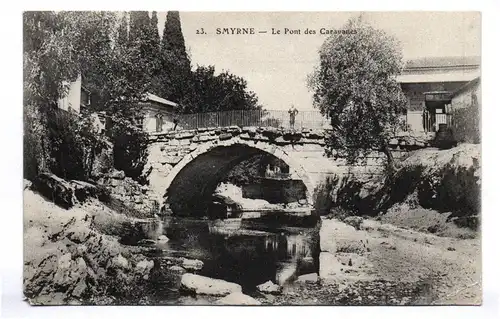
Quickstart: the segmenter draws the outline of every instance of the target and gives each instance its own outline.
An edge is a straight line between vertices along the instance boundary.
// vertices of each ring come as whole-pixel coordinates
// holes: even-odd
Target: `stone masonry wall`
[[[244,127],[233,126],[225,128],[206,128],[194,130],[174,131],[162,133],[154,133],[150,135],[149,154],[148,162],[143,173],[148,179],[151,190],[161,203],[166,190],[179,171],[201,154],[217,146],[228,146],[236,144],[243,144],[270,153],[283,160],[289,165],[294,178],[308,179],[305,183],[310,192],[326,175],[343,174],[380,174],[385,160],[385,155],[375,151],[366,158],[353,166],[348,166],[345,159],[339,158],[335,159],[326,157],[324,153],[325,138],[325,132],[322,128],[317,130],[307,129],[299,131],[289,130],[282,130],[271,127]],[[429,146],[428,140],[424,137],[413,137],[408,134],[402,134],[391,139],[389,143],[395,158],[403,156],[409,151]]]

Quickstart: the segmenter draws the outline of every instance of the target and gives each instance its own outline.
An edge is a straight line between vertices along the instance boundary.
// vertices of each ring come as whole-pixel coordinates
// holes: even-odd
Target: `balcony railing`
[[[163,119],[174,124],[177,119],[177,129],[192,129],[214,127],[247,126],[286,128],[286,129],[293,128],[297,129],[308,128],[312,129],[317,128],[323,128],[329,121],[318,111],[300,111],[292,118],[288,111],[284,110],[231,110],[233,111],[210,112],[205,113],[187,114],[171,115]]]

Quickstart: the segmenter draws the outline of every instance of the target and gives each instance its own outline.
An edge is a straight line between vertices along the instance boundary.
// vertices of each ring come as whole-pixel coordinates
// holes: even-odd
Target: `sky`
[[[262,12],[180,12],[181,24],[187,50],[191,57],[192,65],[214,65],[217,72],[226,70],[247,80],[249,89],[256,93],[261,104],[268,110],[280,110],[287,109],[293,104],[298,110],[313,110],[312,101],[312,94],[307,87],[307,77],[313,70],[318,61],[318,50],[328,35],[319,34],[320,29],[340,29],[350,17],[360,14],[356,12],[284,12],[278,13]],[[375,27],[383,30],[400,41],[405,59],[441,56],[481,56],[481,13],[471,12],[417,12],[363,12],[364,18]],[[240,35],[216,34],[216,28],[239,28],[255,28],[255,35]],[[158,12],[159,30],[162,35],[166,12]],[[286,28],[291,30],[299,29],[301,34],[283,34]],[[306,29],[315,30],[317,34],[305,34]],[[281,34],[272,34],[272,29],[281,30]],[[266,29],[268,33],[257,33]],[[205,34],[200,34],[202,27]]]

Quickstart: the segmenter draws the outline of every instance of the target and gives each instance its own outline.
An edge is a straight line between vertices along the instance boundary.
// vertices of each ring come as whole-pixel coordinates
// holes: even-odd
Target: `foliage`
[[[453,134],[454,139],[458,142],[463,143],[470,143],[479,144],[481,139],[480,124],[480,106],[478,102],[477,96],[477,92],[473,92],[471,98],[471,102],[466,105],[462,105],[462,107],[451,110],[452,119],[452,123],[451,127]]]
[[[192,75],[193,81],[190,90],[189,100],[185,102],[183,113],[213,112],[218,111],[239,110],[262,109],[255,94],[247,89],[247,82],[242,78],[225,71],[215,76],[215,66],[198,66]]]
[[[158,86],[157,90],[163,97],[173,101],[183,103],[188,94],[187,90],[191,81],[191,62],[186,52],[185,43],[182,31],[179,12],[175,11],[169,11],[166,17],[160,49],[160,55],[161,71],[158,76]]]
[[[333,129],[327,137],[327,149],[330,153],[334,150],[346,153],[347,159],[353,164],[359,156],[365,155],[373,149],[379,149],[384,151],[388,157],[389,164],[392,165],[392,158],[387,145],[388,140],[400,124],[400,117],[406,105],[404,96],[396,79],[402,68],[402,56],[401,51],[396,40],[382,31],[375,29],[358,18],[349,21],[343,29],[351,30],[350,34],[334,34],[327,39],[320,49],[320,63],[309,79],[309,86],[314,92],[313,103],[322,113],[330,118]]]
[[[91,176],[96,156],[102,152],[107,146],[106,139],[98,133],[90,118],[80,118],[75,114],[62,110],[53,110],[48,118],[48,139],[50,143],[50,160],[48,165],[51,172],[66,179],[88,180]]]
[[[116,163],[122,168],[129,162],[131,166],[124,170],[135,176],[135,171],[142,159],[144,146],[137,147],[138,143],[144,143],[144,133],[130,133],[129,128],[138,112],[138,103],[150,87],[153,68],[149,58],[155,47],[152,39],[144,38],[147,34],[153,35],[148,14],[139,14],[133,22],[134,26],[129,37],[126,17],[119,18],[117,14],[110,12],[67,12],[58,13],[46,12],[24,13],[24,59],[25,117],[31,120],[26,122],[25,149],[40,150],[45,153],[36,164],[49,163],[47,168],[67,178],[88,178],[94,160],[87,157],[97,155],[102,146],[101,136],[95,135],[88,121],[79,122],[54,111],[57,107],[57,100],[66,94],[69,82],[74,81],[78,75],[82,75],[82,82],[92,93],[92,111],[105,111],[118,127],[112,136],[116,153],[113,157],[122,159]],[[130,147],[123,147],[124,140],[130,143]],[[40,171],[40,168],[30,170],[29,174]],[[135,28],[144,25],[146,30]],[[133,154],[139,157],[132,159]]]
[[[144,183],[144,181],[140,179],[142,172],[147,160],[147,142],[148,140],[147,133],[133,125],[132,122],[126,119],[117,117],[113,121],[112,128],[110,133],[113,143],[113,157],[115,169],[123,170],[126,175],[140,182]]]
[[[229,182],[235,185],[240,186],[250,184],[255,182],[259,182],[261,177],[264,177],[267,165],[278,166],[282,168],[282,171],[288,170],[288,165],[281,160],[270,154],[260,154],[252,157],[242,162],[237,165],[224,177],[223,182]]]

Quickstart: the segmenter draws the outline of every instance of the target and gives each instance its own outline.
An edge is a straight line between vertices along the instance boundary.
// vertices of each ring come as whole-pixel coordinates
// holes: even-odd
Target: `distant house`
[[[164,99],[151,93],[147,93],[144,101],[140,102],[142,113],[138,124],[147,132],[151,133],[168,131],[173,129],[175,125],[174,120],[177,112],[178,104],[174,102]]]
[[[82,90],[85,91],[85,90],[82,86],[81,75],[73,82],[66,82],[63,84],[70,85],[67,94],[62,98],[58,100],[57,104],[59,108],[68,111],[72,110],[77,113],[81,112],[80,111],[82,99]]]
[[[399,83],[408,100],[408,111],[406,117],[407,124],[410,130],[416,132],[436,132],[439,128],[440,124],[447,124],[449,119],[447,114],[452,101],[452,94],[460,88],[476,78],[480,75],[480,57],[437,57],[408,60],[402,73],[398,78]]]
[[[147,92],[144,98],[139,104],[141,108],[141,113],[134,119],[139,127],[150,133],[167,131],[175,128],[174,119],[176,115],[178,104]],[[58,102],[58,107],[64,110],[79,113],[86,108],[88,109],[91,104],[91,92],[82,85],[81,77],[79,77],[73,82],[69,83],[69,90],[65,97],[61,98]],[[106,116],[102,111],[95,115],[98,116],[102,126],[109,125],[110,121],[106,121]]]

